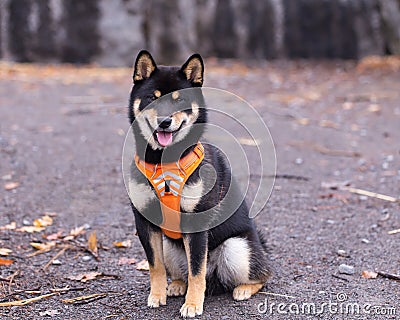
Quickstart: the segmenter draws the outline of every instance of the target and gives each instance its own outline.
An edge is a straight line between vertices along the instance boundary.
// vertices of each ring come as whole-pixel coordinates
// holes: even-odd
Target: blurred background
[[[102,66],[131,66],[135,55],[142,48],[149,49],[160,63],[174,63],[182,61],[192,52],[198,52],[207,57],[251,59],[302,58],[357,59],[370,55],[400,54],[400,0],[190,0],[84,0],[0,0],[0,59],[21,62],[49,62],[96,63]]]

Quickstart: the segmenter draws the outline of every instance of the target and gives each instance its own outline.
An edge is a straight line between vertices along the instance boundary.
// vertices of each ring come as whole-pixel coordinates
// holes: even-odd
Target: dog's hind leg
[[[233,298],[236,300],[244,300],[248,299],[262,288],[269,275],[266,262],[264,255],[265,253],[260,243],[256,244],[258,241],[251,241],[246,237],[235,237],[227,240],[222,244],[218,259],[217,273],[220,280],[224,285],[227,288],[233,289]]]

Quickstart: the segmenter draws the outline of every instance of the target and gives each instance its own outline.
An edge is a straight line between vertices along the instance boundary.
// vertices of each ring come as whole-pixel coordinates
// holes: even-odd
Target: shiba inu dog
[[[246,300],[261,289],[270,275],[266,250],[263,239],[248,215],[248,208],[243,200],[237,208],[231,208],[228,201],[223,201],[230,186],[236,185],[226,158],[216,147],[201,140],[207,121],[207,111],[201,89],[204,76],[204,65],[200,54],[193,54],[181,67],[157,66],[149,52],[141,50],[136,59],[133,76],[134,85],[130,95],[129,114],[136,145],[136,155],[130,171],[129,193],[135,218],[137,232],[150,266],[150,293],[148,297],[148,307],[157,307],[166,304],[167,296],[186,296],[180,311],[183,317],[193,317],[202,314],[205,294],[213,294],[232,291],[234,300]],[[209,222],[222,212],[234,210],[225,221],[211,228],[207,228]],[[186,231],[200,223],[204,225],[194,232]],[[209,214],[197,220],[203,211]],[[212,170],[214,179],[207,179]],[[157,99],[162,99],[163,103],[157,104]],[[171,278],[168,285],[167,274]]]

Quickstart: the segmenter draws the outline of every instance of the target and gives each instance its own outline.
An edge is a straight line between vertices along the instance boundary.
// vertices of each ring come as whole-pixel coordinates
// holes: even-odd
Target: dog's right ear
[[[144,80],[150,77],[151,75],[157,68],[156,64],[154,60],[149,52],[145,50],[141,50],[143,51],[140,51],[136,59],[134,67],[133,79],[134,83]]]

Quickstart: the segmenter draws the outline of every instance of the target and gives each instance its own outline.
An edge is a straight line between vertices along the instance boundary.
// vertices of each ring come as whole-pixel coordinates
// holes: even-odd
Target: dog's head
[[[196,143],[203,131],[196,124],[206,123],[206,114],[203,97],[200,88],[203,83],[204,66],[201,56],[197,54],[192,55],[181,67],[163,66],[157,66],[149,52],[141,50],[136,59],[133,76],[134,85],[131,92],[129,111],[129,117],[137,140],[143,139],[152,150],[161,150],[175,146],[184,140]],[[198,88],[190,90],[180,90],[189,88]]]

